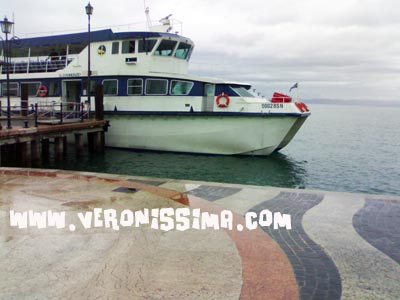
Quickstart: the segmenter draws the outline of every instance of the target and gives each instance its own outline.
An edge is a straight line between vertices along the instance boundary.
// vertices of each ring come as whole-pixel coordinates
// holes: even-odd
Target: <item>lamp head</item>
[[[9,21],[8,20],[6,16],[4,19],[5,20],[0,21],[1,27],[2,32],[6,34],[7,34],[11,33],[12,27],[14,23]]]
[[[93,7],[91,6],[90,1],[86,7],[85,6],[86,13],[88,16],[92,15],[93,11]]]

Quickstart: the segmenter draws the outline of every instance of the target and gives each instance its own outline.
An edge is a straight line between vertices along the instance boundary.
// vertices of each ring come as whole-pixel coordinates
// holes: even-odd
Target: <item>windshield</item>
[[[252,94],[247,90],[243,87],[232,87],[231,85],[231,87],[239,96],[244,97],[254,97],[254,95]]]

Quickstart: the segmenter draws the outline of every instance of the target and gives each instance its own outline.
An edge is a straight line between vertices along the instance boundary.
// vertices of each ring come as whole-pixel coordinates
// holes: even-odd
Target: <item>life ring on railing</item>
[[[45,85],[41,85],[41,87],[40,85],[37,91],[37,96],[42,97],[46,97],[48,93],[48,89]]]
[[[222,108],[227,107],[229,106],[230,100],[229,96],[227,94],[221,93],[223,94],[218,95],[216,99],[216,102],[217,106]],[[225,98],[225,101],[223,102],[219,101],[222,99],[220,98]]]

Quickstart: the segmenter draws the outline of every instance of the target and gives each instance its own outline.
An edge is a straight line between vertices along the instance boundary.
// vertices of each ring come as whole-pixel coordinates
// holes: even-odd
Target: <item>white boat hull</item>
[[[192,153],[199,153],[229,155],[268,155],[281,148],[288,143],[300,126],[296,126],[299,120],[303,122],[305,116],[287,115],[278,116],[270,115],[227,115],[171,114],[125,114],[109,114],[105,116],[110,122],[111,126],[106,134],[106,145],[110,147]]]

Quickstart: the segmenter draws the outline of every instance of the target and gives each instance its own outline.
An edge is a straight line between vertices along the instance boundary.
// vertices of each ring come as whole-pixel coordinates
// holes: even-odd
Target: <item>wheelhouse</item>
[[[94,94],[93,88],[96,84],[104,86],[105,96],[152,95],[189,95],[195,83],[186,81],[151,78],[151,72],[171,72],[185,74],[195,44],[189,39],[176,34],[157,32],[121,32],[115,33],[109,30],[91,32],[91,51],[92,89],[89,93]],[[6,77],[7,69],[5,63],[0,63],[0,97],[9,95],[15,98],[21,96],[21,85],[28,85],[28,95],[32,97],[37,96],[38,88],[43,85],[47,87],[46,97],[54,97],[62,101],[80,101],[82,96],[87,95],[88,33],[69,34],[13,40],[9,42],[10,52],[9,67],[10,81],[9,90],[7,90]],[[5,42],[0,42],[2,56],[4,56]]]

